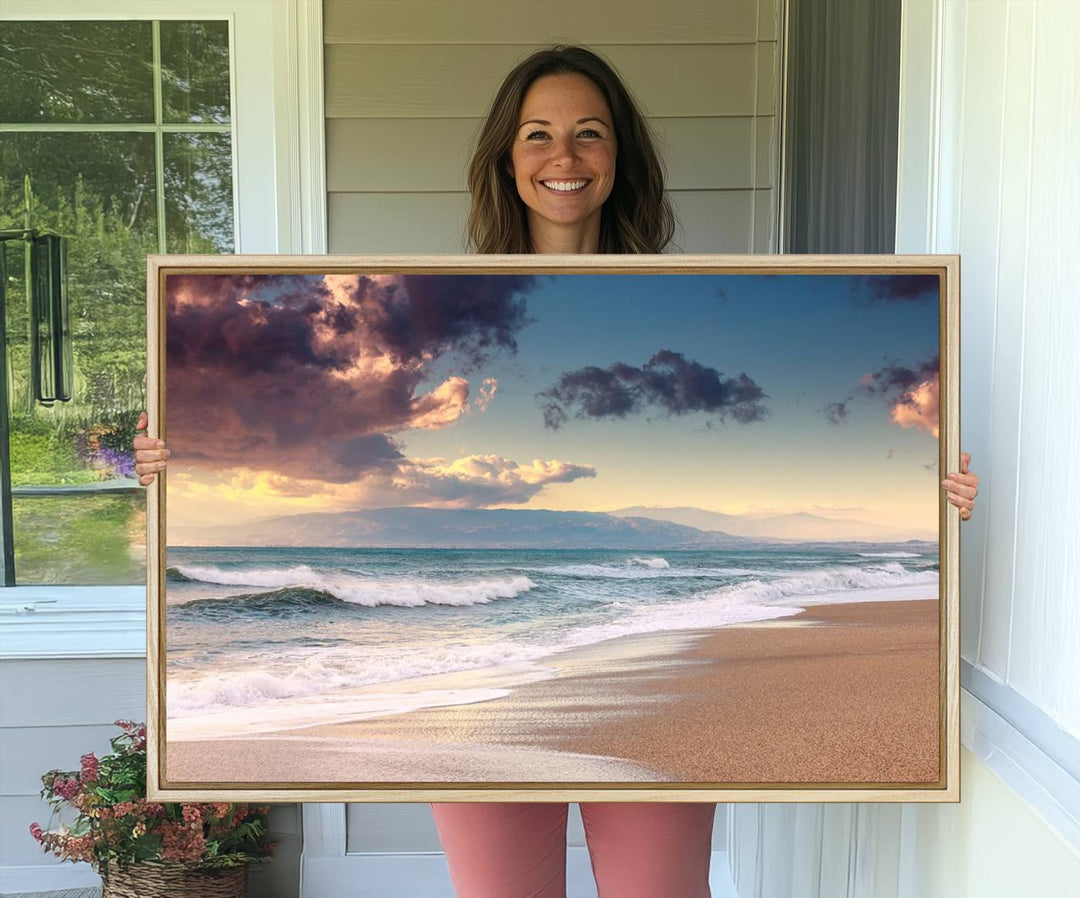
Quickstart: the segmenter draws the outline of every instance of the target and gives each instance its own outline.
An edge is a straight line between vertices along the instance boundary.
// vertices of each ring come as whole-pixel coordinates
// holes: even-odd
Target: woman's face
[[[520,197],[527,207],[531,234],[535,241],[537,228],[598,227],[602,206],[611,192],[615,175],[616,145],[612,116],[602,93],[589,78],[578,74],[545,75],[532,83],[523,100],[511,152],[512,171]]]

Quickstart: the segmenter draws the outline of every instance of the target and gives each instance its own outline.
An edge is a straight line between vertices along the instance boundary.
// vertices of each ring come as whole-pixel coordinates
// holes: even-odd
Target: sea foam
[[[341,571],[318,572],[306,565],[277,569],[228,570],[213,566],[180,565],[175,569],[186,578],[216,585],[232,585],[256,589],[280,590],[289,588],[310,590],[328,595],[348,603],[370,607],[388,606],[415,607],[426,605],[469,606],[515,597],[536,588],[536,583],[527,577],[520,575],[485,577],[461,582],[367,577]]]

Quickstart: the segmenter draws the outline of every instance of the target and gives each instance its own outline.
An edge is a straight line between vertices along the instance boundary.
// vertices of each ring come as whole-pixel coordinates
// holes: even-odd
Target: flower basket
[[[151,895],[157,898],[246,898],[247,865],[207,870],[199,869],[180,863],[141,862],[124,869],[113,867],[102,878],[102,898],[146,898]]]
[[[42,776],[42,796],[51,806],[54,814],[77,814],[73,822],[48,831],[35,821],[29,831],[45,850],[66,861],[89,862],[102,878],[104,898],[245,898],[248,864],[270,861],[275,846],[268,834],[268,806],[251,806],[245,803],[219,802],[170,804],[150,801],[146,799],[146,729],[143,725],[125,720],[115,722],[124,732],[110,740],[114,753],[99,758],[92,753],[82,756],[80,771],[52,770]]]

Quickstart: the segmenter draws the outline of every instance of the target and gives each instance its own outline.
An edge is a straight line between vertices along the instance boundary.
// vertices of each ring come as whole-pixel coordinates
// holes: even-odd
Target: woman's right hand
[[[157,473],[165,469],[167,460],[171,454],[166,448],[163,440],[150,437],[144,434],[135,436],[133,443],[135,454],[135,470],[140,484],[146,486],[153,482]],[[148,424],[148,414],[143,410],[136,425],[136,431],[145,431]]]

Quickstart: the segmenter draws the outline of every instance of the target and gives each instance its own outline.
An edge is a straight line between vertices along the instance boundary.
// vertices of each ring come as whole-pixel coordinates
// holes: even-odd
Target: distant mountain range
[[[646,518],[680,524],[708,532],[718,532],[757,540],[831,542],[836,541],[891,542],[911,540],[937,540],[937,534],[931,531],[898,528],[851,519],[834,519],[803,512],[767,516],[731,515],[690,507],[653,507],[635,506],[609,512],[612,516]]]
[[[771,518],[746,518],[691,508],[629,508],[610,513],[514,509],[441,509],[402,507],[338,513],[315,513],[270,517],[238,525],[203,527],[169,526],[169,545],[298,546],[408,548],[562,548],[643,550],[749,548],[761,543],[855,541],[880,543],[922,538],[937,539],[934,534],[893,530],[856,521],[840,521],[807,514],[784,515]]]

